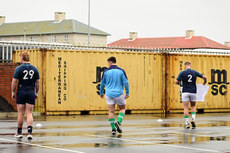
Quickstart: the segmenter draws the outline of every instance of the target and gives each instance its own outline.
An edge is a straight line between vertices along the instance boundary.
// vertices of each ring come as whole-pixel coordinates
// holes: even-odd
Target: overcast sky
[[[223,43],[226,41],[230,41],[230,0],[91,0],[91,25],[94,27],[111,34],[107,41],[111,42],[123,38],[127,38],[130,31],[138,32],[138,37],[160,37],[181,36],[185,36],[185,30],[190,29],[195,30],[195,36],[204,36],[213,40]],[[1,0],[0,11],[0,16],[6,16],[6,22],[36,21],[39,20],[50,20],[54,19],[54,11],[65,11],[67,19],[75,19],[87,24],[88,18],[88,0]]]

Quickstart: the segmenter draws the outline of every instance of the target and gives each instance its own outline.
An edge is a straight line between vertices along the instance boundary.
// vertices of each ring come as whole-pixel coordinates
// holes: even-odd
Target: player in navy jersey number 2
[[[23,137],[22,132],[23,123],[24,119],[24,115],[26,112],[27,119],[28,133],[27,137],[28,139],[32,139],[33,118],[32,114],[34,105],[35,105],[35,100],[38,96],[39,86],[39,79],[40,81],[39,74],[37,68],[30,64],[29,52],[22,52],[20,55],[20,60],[22,64],[16,68],[12,82],[12,99],[15,99],[16,97],[15,93],[17,84],[18,84],[17,93],[17,98],[16,103],[17,101],[18,115],[18,120],[17,118],[18,126],[17,132],[15,135],[16,138],[21,138]]]
[[[197,77],[204,79],[204,85],[206,84],[207,80],[206,76],[196,71],[191,69],[191,64],[190,62],[186,62],[185,65],[185,70],[181,72],[180,73],[175,82],[178,85],[181,80],[183,84],[182,95],[182,100],[184,107],[184,113],[185,123],[184,127],[189,129],[190,128],[189,115],[189,101],[191,106],[192,121],[191,119],[192,128],[195,129],[196,127],[195,121],[196,113],[196,95],[197,91],[196,82]]]

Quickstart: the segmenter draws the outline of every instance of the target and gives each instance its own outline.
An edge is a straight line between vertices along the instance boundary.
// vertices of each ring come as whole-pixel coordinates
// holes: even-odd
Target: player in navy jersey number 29
[[[37,68],[30,64],[29,52],[22,52],[20,55],[20,60],[22,64],[18,67],[15,70],[14,76],[12,82],[12,99],[16,98],[15,92],[17,84],[18,84],[17,93],[17,99],[18,117],[17,121],[18,123],[18,127],[17,132],[14,136],[18,138],[23,138],[22,131],[23,123],[24,119],[24,115],[26,112],[27,118],[28,133],[27,138],[29,139],[33,139],[32,134],[33,118],[32,114],[34,105],[35,104],[35,100],[38,96],[39,86],[39,79],[40,81],[39,74]],[[35,91],[36,88],[36,93]]]
[[[204,79],[204,85],[206,84],[207,80],[206,76],[205,76],[200,73],[196,71],[191,69],[191,64],[190,62],[186,62],[185,65],[185,70],[181,72],[180,73],[175,82],[178,85],[181,80],[183,84],[182,95],[182,100],[184,107],[185,128],[190,128],[189,115],[189,101],[190,103],[191,107],[192,121],[191,119],[192,128],[195,129],[196,127],[195,121],[196,113],[196,95],[197,91],[196,82],[197,77]]]

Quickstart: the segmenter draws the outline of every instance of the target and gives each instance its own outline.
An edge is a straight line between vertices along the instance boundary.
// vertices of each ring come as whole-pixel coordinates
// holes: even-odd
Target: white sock
[[[196,112],[192,112],[191,115],[192,113],[192,120],[195,120],[196,116]]]
[[[192,119],[195,120],[196,116],[196,114],[192,114]]]
[[[189,124],[189,118],[185,118],[185,123],[188,124]]]

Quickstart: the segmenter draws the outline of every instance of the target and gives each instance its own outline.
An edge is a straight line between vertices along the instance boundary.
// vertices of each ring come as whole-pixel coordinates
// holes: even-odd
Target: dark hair
[[[187,61],[187,63],[186,61],[184,65],[187,66],[191,65],[191,63]]]
[[[110,57],[106,60],[109,62],[116,63],[116,58],[114,57]]]

